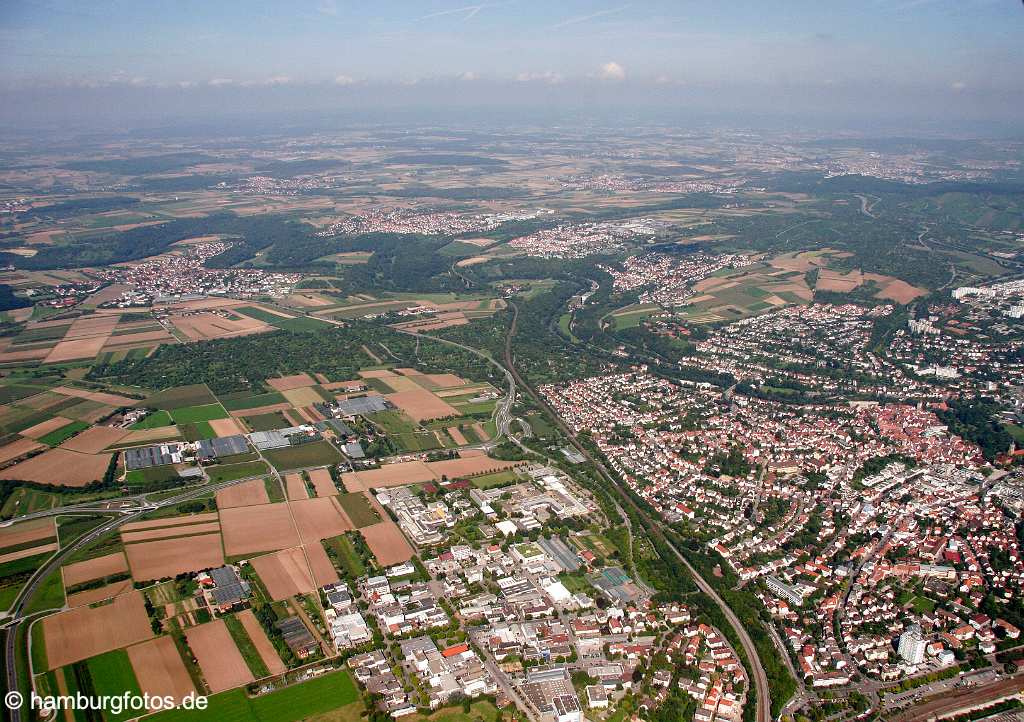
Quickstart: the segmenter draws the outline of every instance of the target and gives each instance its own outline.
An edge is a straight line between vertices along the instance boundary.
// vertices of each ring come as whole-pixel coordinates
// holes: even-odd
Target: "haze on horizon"
[[[1024,7],[1016,0],[871,0],[825,3],[806,0],[779,3],[738,0],[724,4],[684,0],[620,1],[544,3],[532,0],[361,3],[326,0],[290,3],[224,1],[163,3],[102,0],[86,4],[64,0],[12,1],[0,6],[0,122],[9,127],[118,127],[247,113],[348,112],[430,109],[452,112],[489,108],[548,109],[628,114],[641,110],[830,118],[830,123],[911,120],[932,128],[977,123],[1016,129],[1024,107]]]

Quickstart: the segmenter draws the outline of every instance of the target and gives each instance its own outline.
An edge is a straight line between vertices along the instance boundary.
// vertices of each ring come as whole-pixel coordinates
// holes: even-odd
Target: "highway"
[[[511,410],[516,398],[516,378],[510,370],[485,353],[475,348],[446,339],[410,331],[392,329],[400,332],[421,339],[440,343],[464,350],[486,360],[505,375],[508,386],[508,391],[505,398],[496,409],[495,418],[497,433],[495,439],[481,446],[486,448],[495,446],[503,435],[511,438],[510,427],[512,420]]]
[[[4,632],[4,651],[6,667],[6,691],[18,690],[17,650],[16,643],[18,627],[26,621],[23,612],[46,577],[74,553],[124,524],[134,520],[146,513],[161,508],[178,504],[252,479],[263,478],[263,474],[211,485],[192,487],[187,491],[159,502],[136,507],[128,513],[109,509],[102,512],[116,514],[116,516],[80,537],[59,551],[30,577],[9,610],[9,616],[0,627]],[[22,709],[10,710],[10,722],[22,722]],[[82,505],[64,508],[80,514],[83,510]],[[37,513],[23,518],[33,518]],[[51,513],[58,513],[55,508]]]
[[[662,540],[690,573],[699,589],[714,601],[720,608],[739,638],[754,677],[756,696],[756,722],[767,722],[771,721],[770,702],[767,676],[752,640],[740,621],[733,611],[669,540],[662,536]],[[625,503],[652,528],[661,530],[661,521],[651,519],[619,485],[600,461],[593,458],[587,449],[580,444],[558,414],[529,385],[517,372],[512,358],[512,341],[516,333],[519,312],[517,305],[509,302],[514,314],[506,339],[504,355],[506,370],[518,385],[540,406],[546,410],[577,451],[590,461]]]

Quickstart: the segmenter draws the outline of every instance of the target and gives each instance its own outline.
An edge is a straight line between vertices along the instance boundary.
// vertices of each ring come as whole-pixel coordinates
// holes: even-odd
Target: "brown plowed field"
[[[371,369],[369,370],[358,371],[358,375],[363,378],[379,378],[384,379],[390,376],[394,376],[395,375],[394,371],[387,369]]]
[[[388,566],[410,560],[414,551],[396,524],[389,519],[379,523],[360,529],[371,551],[379,563],[384,566]]]
[[[222,619],[218,619],[211,622],[190,628],[185,631],[185,636],[212,693],[234,688],[252,682],[254,678]]]
[[[287,496],[290,499],[305,499],[309,498],[308,490],[305,483],[300,474],[295,473],[283,475],[286,484]]]
[[[311,499],[289,501],[302,543],[315,543],[322,539],[333,537],[353,529],[352,524],[331,497],[319,497]]]
[[[45,448],[45,445],[39,443],[29,439],[21,438],[0,448],[0,463],[4,463],[20,457],[34,450]]]
[[[378,469],[342,474],[342,479],[347,491],[356,492],[382,487],[387,487],[435,480],[435,476],[425,462],[418,461],[411,461],[385,465]]]
[[[309,563],[309,567],[313,575],[314,582],[318,588],[339,581],[340,578],[338,573],[322,545],[318,543],[311,543],[304,546],[305,553]]]
[[[95,607],[81,607],[46,617],[42,621],[48,666],[52,669],[148,639],[153,635],[141,592],[133,591],[114,598],[110,603]]]
[[[61,341],[55,345],[44,359],[44,363],[58,363],[78,359],[95,357],[102,349],[108,336],[97,336],[88,338]]]
[[[464,435],[458,427],[450,427],[446,429],[448,433],[457,445],[466,445],[468,442]]]
[[[196,691],[187,669],[182,660],[172,637],[162,636],[128,648],[127,653],[142,692],[157,697],[172,697],[178,704],[185,697]]]
[[[54,517],[46,517],[17,523],[5,528],[0,528],[0,548],[9,547],[39,540],[48,539],[56,536],[56,529]]]
[[[271,598],[276,601],[288,598],[297,594],[311,593],[315,588],[310,575],[305,555],[301,547],[294,547],[272,554],[266,555],[252,559],[251,564],[263,582]]]
[[[217,508],[222,509],[270,503],[263,480],[252,480],[220,490],[216,494]]]
[[[22,361],[37,360],[45,358],[51,351],[47,348],[38,348],[36,349],[14,350],[6,350],[0,353],[0,363],[18,362]]]
[[[321,403],[324,399],[310,386],[303,386],[299,387],[289,388],[279,390],[290,404],[297,407],[309,406],[316,403]]]
[[[503,461],[484,456],[471,457],[434,462],[430,462],[426,464],[432,473],[439,479],[442,475],[451,478],[496,472],[511,468],[524,462]]]
[[[80,487],[102,479],[109,465],[111,454],[91,455],[78,453],[59,448],[55,448],[19,463],[0,472],[0,478],[22,480],[73,487]]]
[[[126,437],[130,433],[126,430],[109,427],[97,426],[85,430],[61,444],[60,448],[87,454],[96,454]]]
[[[52,552],[57,550],[58,546],[56,542],[52,542],[44,545],[36,546],[15,551],[0,555],[0,564],[2,564],[32,556]]]
[[[135,531],[172,526],[203,523],[218,520],[219,516],[216,512],[205,513],[161,519],[150,520],[130,523],[126,524],[121,527],[122,531]]]
[[[423,388],[412,378],[398,375],[393,375],[385,377],[381,377],[382,381],[395,392],[419,391]]]
[[[230,556],[282,549],[299,545],[299,539],[286,504],[280,503],[227,509],[223,510],[220,515],[226,553]]]
[[[115,443],[119,446],[139,445],[158,440],[181,439],[179,428],[173,425],[148,429],[130,430],[126,436]]]
[[[132,584],[132,580],[128,579],[122,581],[72,594],[67,596],[67,606],[74,608],[75,607],[86,606],[96,602],[115,597],[131,588]]]
[[[421,421],[460,415],[456,409],[430,392],[421,388],[385,395],[385,397],[396,406],[404,411],[412,418],[417,421]],[[384,381],[389,382],[389,378]]]
[[[112,332],[119,322],[119,317],[113,315],[109,316],[85,316],[74,320],[63,338],[70,340],[99,336],[104,336],[108,335]]]
[[[339,493],[332,479],[329,471],[325,468],[308,470],[310,479],[316,490],[317,497],[335,495]]]
[[[20,431],[20,435],[33,439],[37,439],[68,424],[72,423],[72,420],[61,416],[57,416]]]
[[[236,435],[246,433],[239,423],[233,418],[227,419],[219,419],[209,421],[211,428],[218,437],[222,437]]]
[[[197,571],[222,566],[224,561],[220,534],[207,534],[181,539],[164,539],[127,545],[125,548],[133,578],[139,581],[144,581],[176,576],[181,573]]]
[[[126,544],[179,537],[187,537],[215,532],[219,532],[220,526],[218,522],[206,522],[208,523],[175,526],[158,528],[148,530],[121,532],[121,539]],[[182,541],[183,546],[189,543]]]
[[[286,671],[286,667],[278,655],[274,647],[256,618],[252,610],[246,609],[236,615],[252,642],[271,675],[278,675]]]
[[[115,574],[128,571],[128,565],[124,552],[116,552],[107,555],[67,565],[62,568],[65,587],[73,586],[77,584],[90,581]]]
[[[462,387],[467,385],[467,381],[453,374],[429,374],[424,376],[433,384],[440,388]]]
[[[104,352],[124,346],[130,346],[136,344],[142,345],[147,344],[155,345],[156,343],[171,342],[176,340],[165,331],[161,330],[114,336],[109,337],[103,347]]]
[[[315,385],[316,381],[306,373],[294,374],[296,375],[267,379],[265,383],[278,391],[282,391]]]
[[[278,411],[283,411],[291,408],[290,404],[284,402],[265,406],[246,409],[242,409],[229,411],[230,416],[237,418],[241,417],[262,415]]]
[[[196,341],[241,336],[270,331],[274,328],[261,321],[247,317],[242,317],[238,319],[229,319],[214,313],[199,313],[185,316],[181,315],[171,315],[171,321],[174,326],[191,341]]]

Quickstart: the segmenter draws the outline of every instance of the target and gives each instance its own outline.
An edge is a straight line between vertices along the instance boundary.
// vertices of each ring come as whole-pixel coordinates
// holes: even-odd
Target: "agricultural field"
[[[243,689],[236,689],[209,696],[209,707],[200,718],[204,720],[256,720],[260,722],[295,722],[351,705],[357,704],[358,694],[354,681],[346,670],[339,670],[308,681],[253,698],[248,697]],[[161,713],[150,718],[156,722],[189,722],[198,718],[195,713],[182,710],[174,710]]]
[[[339,495],[338,500],[345,513],[357,529],[377,523],[382,519],[364,493],[346,493]]]
[[[302,444],[301,445],[269,450],[263,453],[265,457],[278,471],[285,470],[325,466],[337,463],[343,458],[330,442],[322,440]]]

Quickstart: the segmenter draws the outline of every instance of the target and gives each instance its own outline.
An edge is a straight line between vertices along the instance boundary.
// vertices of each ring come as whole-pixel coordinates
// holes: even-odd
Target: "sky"
[[[502,0],[491,2],[296,0],[281,2],[226,0],[2,0],[0,6],[0,120],[8,124],[122,122],[240,113],[409,109],[556,108],[634,113],[641,109],[674,109],[752,117],[763,115],[914,119],[924,122],[971,120],[1013,123],[1024,116],[1024,5],[1018,0],[656,0],[635,2]]]

